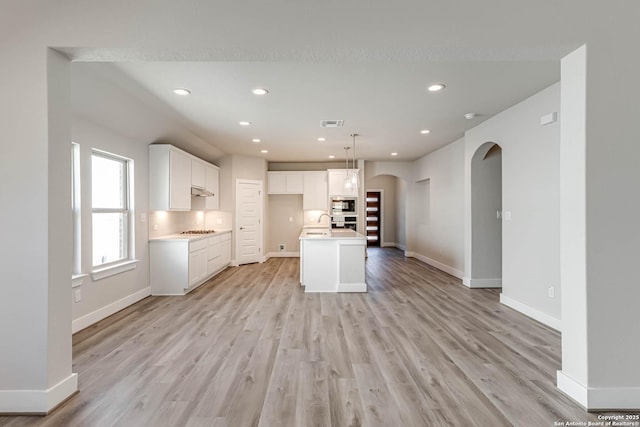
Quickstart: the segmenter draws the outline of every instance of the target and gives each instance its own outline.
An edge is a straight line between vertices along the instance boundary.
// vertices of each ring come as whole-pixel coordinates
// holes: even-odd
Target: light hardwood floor
[[[555,388],[555,375],[560,366],[560,334],[498,303],[499,290],[468,290],[455,278],[413,259],[405,259],[397,249],[370,249],[367,264],[368,294],[305,294],[298,281],[299,259],[278,257],[265,263],[231,268],[185,297],[150,297],[73,336],[74,371],[79,373],[80,392],[47,417],[0,417],[1,426],[279,426],[552,426],[555,421],[596,421],[597,417],[584,411]]]

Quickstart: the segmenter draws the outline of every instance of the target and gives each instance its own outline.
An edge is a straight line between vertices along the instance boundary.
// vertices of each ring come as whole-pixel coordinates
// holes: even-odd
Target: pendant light
[[[352,187],[353,188],[357,191],[359,182],[358,178],[358,173],[356,169],[356,137],[360,135],[356,133],[350,134],[353,138],[353,160],[352,165],[353,169],[351,173]]]
[[[351,190],[353,187],[353,183],[351,177],[349,166],[349,158],[348,153],[350,149],[350,147],[346,146],[345,148],[344,146],[345,154],[345,170],[346,176],[344,182],[344,188],[347,190]]]

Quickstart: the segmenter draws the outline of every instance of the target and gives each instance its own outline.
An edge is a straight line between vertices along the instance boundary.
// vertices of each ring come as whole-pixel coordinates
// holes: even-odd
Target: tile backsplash
[[[232,229],[232,216],[230,212],[218,211],[193,211],[183,212],[161,211],[149,212],[149,237],[152,238],[170,234],[178,233],[185,230],[204,229]]]

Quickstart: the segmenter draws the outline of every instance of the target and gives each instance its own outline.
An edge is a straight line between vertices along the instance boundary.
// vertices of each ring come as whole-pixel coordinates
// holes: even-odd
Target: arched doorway
[[[494,142],[486,142],[478,148],[471,159],[471,249],[472,253],[470,275],[467,285],[473,288],[494,288],[502,286],[502,223],[503,219],[502,202],[502,148]]]

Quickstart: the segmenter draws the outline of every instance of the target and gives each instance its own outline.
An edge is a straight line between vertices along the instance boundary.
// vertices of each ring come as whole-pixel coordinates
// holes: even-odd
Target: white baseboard
[[[555,330],[561,332],[561,321],[558,319],[545,313],[531,307],[525,304],[508,297],[501,293],[500,296],[500,302],[505,305]]]
[[[0,390],[0,414],[24,414],[45,415],[65,400],[78,391],[78,378],[76,372],[72,374],[47,390]]]
[[[463,277],[462,281],[464,285],[470,288],[502,288],[502,278],[486,279],[474,279],[467,277]]]
[[[406,245],[398,243],[395,243],[395,247],[403,251],[406,251]]]
[[[366,283],[340,283],[342,284],[338,284],[338,292],[346,293],[353,292],[351,293],[358,292],[367,292],[367,287]]]
[[[267,255],[267,260],[268,258],[287,257],[300,257],[300,253],[291,251],[292,252],[269,252]]]
[[[457,278],[462,279],[464,273],[454,268],[432,259],[418,253],[409,251],[405,251],[405,256],[415,258],[438,269],[447,273]]]
[[[588,406],[588,397],[587,388],[575,380],[571,377],[565,374],[561,371],[557,371],[557,386],[559,389],[585,408],[589,407]]]
[[[591,387],[587,387],[572,378],[561,371],[557,371],[557,384],[558,388],[586,409],[590,411],[635,411],[640,410],[640,387],[619,387],[613,388]]]
[[[132,294],[77,319],[73,320],[72,325],[72,333],[75,333],[131,305],[151,295],[151,287],[146,287]]]

